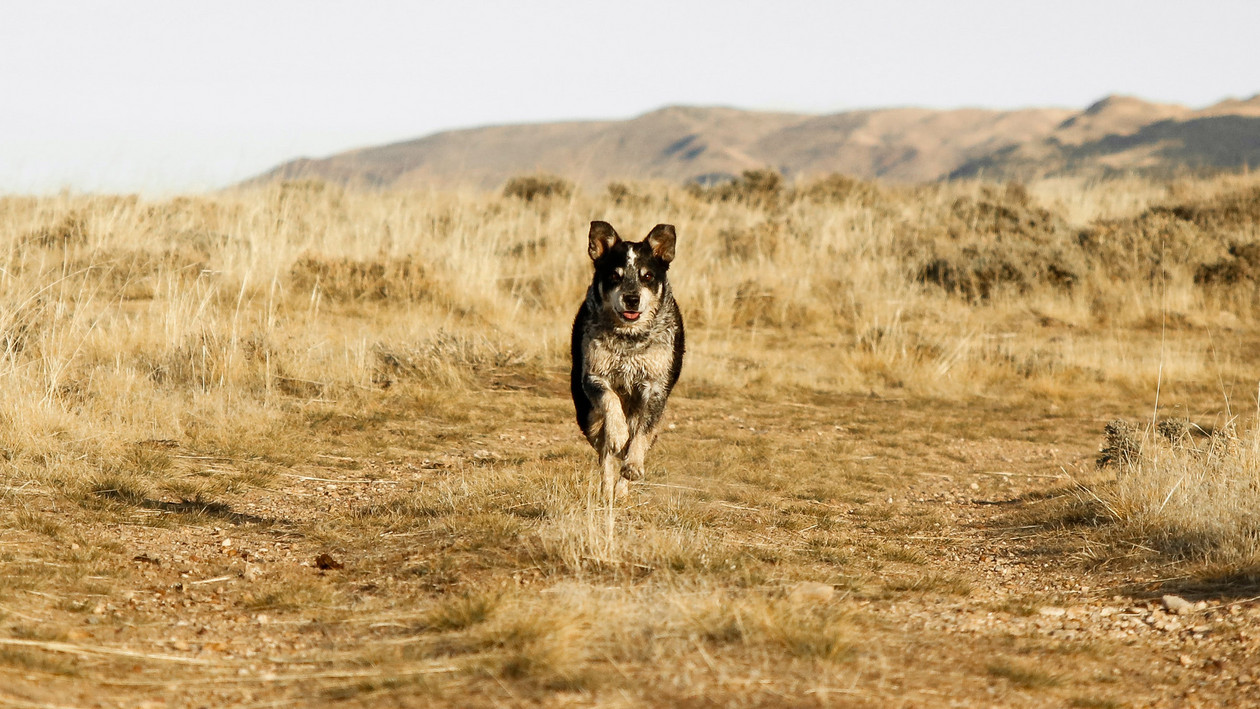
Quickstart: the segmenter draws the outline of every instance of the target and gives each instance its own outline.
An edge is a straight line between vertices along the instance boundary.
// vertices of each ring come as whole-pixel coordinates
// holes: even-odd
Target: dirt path
[[[314,405],[298,412],[308,453],[286,462],[172,449],[169,476],[254,476],[211,499],[143,499],[10,488],[2,500],[11,523],[0,537],[3,569],[0,706],[530,705],[915,706],[1240,706],[1260,701],[1260,604],[1236,585],[1214,586],[1124,549],[1097,547],[1097,527],[1073,480],[1091,477],[1097,434],[1115,402],[1059,409],[1047,404],[803,397],[675,400],[671,427],[649,462],[657,467],[616,518],[617,543],[603,536],[600,512],[590,499],[592,454],[579,443],[557,381],[534,387],[474,392],[447,401],[400,396],[369,401],[358,416],[332,415]],[[831,599],[795,600],[791,592],[806,580],[830,585]],[[1178,616],[1161,610],[1159,597],[1174,592],[1201,604]]]

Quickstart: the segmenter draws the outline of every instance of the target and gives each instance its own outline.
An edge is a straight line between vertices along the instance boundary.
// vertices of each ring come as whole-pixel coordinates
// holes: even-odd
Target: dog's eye
[[[654,276],[649,272],[644,272],[641,276],[641,280],[645,283],[650,283],[654,280]]]
[[[619,283],[623,277],[621,273],[617,271],[615,271],[610,275],[609,280],[614,283]]]

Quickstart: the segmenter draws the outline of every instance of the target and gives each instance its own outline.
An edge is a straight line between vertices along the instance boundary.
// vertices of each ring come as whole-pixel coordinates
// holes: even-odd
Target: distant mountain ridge
[[[1130,172],[1169,176],[1180,172],[1252,169],[1260,165],[1260,94],[1247,100],[1227,100],[1198,111],[1176,105],[1148,103],[1132,97],[1107,97],[1059,125],[1055,130],[1040,139],[1006,147],[965,163],[949,173],[952,178],[988,177],[1025,180],[1054,175],[1102,175]]]
[[[321,159],[303,158],[282,164],[248,182],[311,177],[374,187],[474,187],[494,190],[512,176],[538,172],[555,173],[596,188],[611,180],[659,179],[679,182],[735,175],[749,169],[772,167],[791,177],[833,173],[903,182],[976,177],[1029,179],[1066,174],[1104,175],[1119,172],[1174,173],[1184,170],[1225,170],[1260,166],[1260,97],[1227,100],[1201,110],[1110,95],[1080,112],[1056,107],[1012,110],[899,108],[850,111],[826,115],[747,111],[733,108],[672,106],[620,121],[584,121],[494,126],[447,131],[413,140],[345,152]]]

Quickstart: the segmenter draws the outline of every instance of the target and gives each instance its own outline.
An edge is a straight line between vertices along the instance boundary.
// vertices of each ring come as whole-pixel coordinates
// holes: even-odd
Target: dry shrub
[[[1044,286],[1069,293],[1085,285],[1094,293],[1106,293],[1115,282],[1167,288],[1191,283],[1216,289],[1240,287],[1253,290],[1260,277],[1260,245],[1255,231],[1260,220],[1260,189],[1238,189],[1205,197],[1152,206],[1131,217],[1098,220],[1081,229],[1073,229],[1061,215],[1036,203],[1022,184],[1010,183],[1003,191],[989,185],[981,188],[979,198],[961,197],[953,200],[948,212],[909,231],[903,239],[915,279],[972,301],[989,300],[1002,290],[1024,295]]]
[[[1219,247],[1204,238],[1201,232],[1190,224],[1160,210],[1149,210],[1133,218],[1117,220],[1101,220],[1082,230],[1077,239],[1083,252],[1099,266],[1100,271],[1115,279],[1151,284],[1160,283],[1174,283],[1188,278],[1192,272],[1194,262],[1201,263],[1216,253]]]
[[[1025,239],[1040,243],[1049,243],[1068,230],[1065,220],[1059,215],[1035,203],[1023,185],[1019,183],[1010,183],[1001,191],[991,186],[985,186],[979,199],[960,197],[953,202],[945,227],[954,239],[989,236],[1004,240]]]
[[[1175,557],[1230,563],[1254,563],[1260,560],[1260,429],[1253,429],[1240,436],[1230,424],[1204,438],[1190,439],[1188,422],[1176,421],[1159,427],[1159,435],[1145,437],[1135,446],[1136,431],[1130,425],[1113,433],[1109,424],[1108,439],[1123,438],[1122,445],[1109,443],[1109,448],[1120,450],[1113,456],[1118,473],[1108,489],[1096,492],[1125,536],[1141,539],[1144,544]]]
[[[1191,282],[1216,289],[1238,286],[1254,288],[1260,257],[1257,228],[1260,224],[1260,188],[1251,187],[1220,192],[1208,196],[1155,205],[1130,219],[1100,220],[1082,232],[1079,238],[1082,247],[1110,276],[1128,279],[1144,279],[1148,281]]]
[[[1110,465],[1130,465],[1140,452],[1140,439],[1137,428],[1130,422],[1120,419],[1116,419],[1105,425],[1104,432],[1105,442],[1096,461],[1097,467],[1101,468]]]
[[[1062,217],[1036,204],[1020,184],[1012,183],[1002,191],[986,186],[978,199],[963,197],[956,199],[936,223],[920,227],[905,238],[907,255],[919,261],[913,272],[918,282],[937,286],[947,292],[973,301],[988,300],[1002,290],[1022,294],[1041,286],[1069,292],[1087,275],[1088,265],[1076,242],[1072,231]]]
[[[21,237],[21,243],[38,247],[51,248],[66,248],[85,245],[89,239],[87,222],[82,214],[68,214],[52,224],[44,226],[27,233]]]
[[[1066,292],[1071,291],[1081,280],[1087,268],[1081,256],[1062,246],[1048,247],[1032,242],[1003,240],[994,242],[959,246],[949,243],[936,245],[932,257],[918,268],[914,278],[920,283],[934,285],[949,293],[974,301],[991,299],[997,293],[1008,290],[1016,294],[1025,294],[1034,289],[1043,286]]]
[[[840,174],[832,174],[796,188],[792,196],[793,201],[805,201],[823,204],[831,203],[835,204],[850,203],[871,207],[881,203],[885,198],[884,192],[876,182],[859,179]]]
[[[1149,212],[1159,214],[1168,214],[1181,220],[1189,222],[1206,231],[1219,232],[1253,228],[1260,224],[1260,187],[1254,187],[1232,190],[1212,195],[1206,199],[1153,207]]]
[[[635,207],[644,207],[650,204],[652,200],[651,195],[637,186],[621,182],[609,182],[606,188],[607,195],[613,203],[620,206]]]
[[[1183,447],[1191,442],[1191,436],[1192,424],[1186,418],[1169,418],[1158,422],[1156,426],[1156,434],[1174,447]]]
[[[736,202],[758,208],[777,208],[782,202],[786,193],[783,176],[777,170],[767,169],[746,170],[736,179],[708,186],[693,182],[688,185],[688,191],[692,196],[708,202]]]
[[[574,187],[573,183],[558,176],[543,174],[520,176],[509,179],[505,184],[502,193],[505,198],[514,198],[529,202],[545,199],[556,198],[566,199],[572,196],[574,192]]]
[[[1227,256],[1215,262],[1202,264],[1195,270],[1194,283],[1205,286],[1224,287],[1243,285],[1253,288],[1260,279],[1260,243],[1253,242],[1244,244],[1234,244],[1229,247]]]
[[[970,300],[987,300],[1000,286],[1013,286],[1018,293],[1024,293],[1029,285],[1028,278],[1016,260],[1004,253],[995,253],[973,247],[967,247],[947,256],[937,256],[919,269],[916,277],[919,282],[938,286],[951,294],[956,294]]]
[[[385,258],[369,261],[309,255],[300,257],[289,271],[291,287],[300,293],[317,293],[335,302],[368,301],[421,301],[433,295],[433,284],[422,265],[411,258],[393,259]]]

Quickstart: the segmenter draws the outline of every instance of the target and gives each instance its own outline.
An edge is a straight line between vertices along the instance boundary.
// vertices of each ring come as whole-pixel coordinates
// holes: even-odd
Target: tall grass
[[[609,219],[628,238],[640,238],[656,222],[674,222],[681,237],[672,277],[689,326],[691,354],[682,393],[767,387],[828,391],[901,390],[948,398],[1019,387],[1048,396],[1069,396],[1109,382],[1146,387],[1158,376],[1212,383],[1232,364],[1228,354],[1210,353],[1200,340],[1151,348],[1152,324],[1236,328],[1254,315],[1257,290],[1248,247],[1259,239],[1255,179],[1236,177],[1168,184],[1129,180],[1085,184],[885,186],[839,178],[795,186],[754,173],[737,183],[705,190],[654,184],[617,184],[604,195],[555,190],[532,193],[356,192],[320,182],[287,182],[262,188],[152,202],[125,195],[0,198],[0,443],[9,473],[61,486],[129,465],[132,446],[166,439],[207,451],[253,450],[283,454],[285,421],[308,402],[337,400],[397,386],[461,386],[495,372],[550,376],[566,367],[568,326],[590,276],[583,240],[591,218]]]
[[[1109,425],[1109,463],[1114,463],[1115,477],[1109,484],[1097,487],[1098,500],[1118,527],[1118,533],[1174,558],[1208,562],[1234,568],[1254,568],[1260,561],[1260,429],[1253,427],[1239,435],[1232,423],[1206,437],[1191,435],[1191,428],[1171,420],[1161,422],[1158,431],[1139,439],[1136,429]]]

